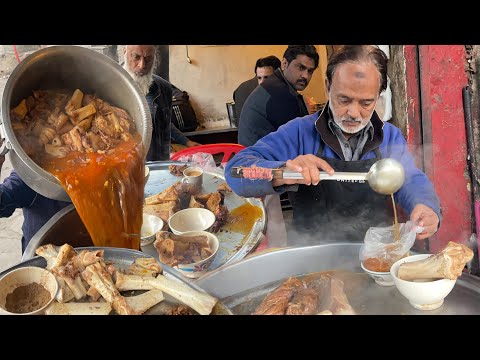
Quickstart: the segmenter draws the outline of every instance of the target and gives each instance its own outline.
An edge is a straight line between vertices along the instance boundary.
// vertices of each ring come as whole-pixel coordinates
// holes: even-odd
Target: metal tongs
[[[394,159],[390,158],[386,158],[378,161],[373,164],[367,173],[351,172],[335,172],[332,176],[320,170],[320,180],[354,181],[368,181],[370,187],[378,193],[388,195],[396,192],[401,188],[405,180],[405,172],[401,163]],[[303,179],[302,173],[290,171],[285,169],[249,168],[248,172],[253,173],[244,175],[244,167],[231,167],[231,176],[237,178],[262,179]]]
[[[185,165],[190,166],[194,164],[191,162],[185,162],[177,161],[167,160],[165,161],[149,161],[144,164],[151,170],[156,170],[168,168],[171,165],[181,165],[179,166]]]
[[[246,169],[243,167],[231,167],[231,176],[235,178],[263,179],[267,178],[270,179],[303,179],[302,173],[296,172],[289,170],[281,168],[276,168],[272,169],[266,168],[257,168],[259,173],[261,172],[264,174],[254,177],[244,176],[243,170]],[[320,171],[320,176],[321,180],[340,180],[347,181],[345,180],[356,181],[367,181],[367,173],[351,172],[335,172],[334,175],[330,175],[326,172]]]

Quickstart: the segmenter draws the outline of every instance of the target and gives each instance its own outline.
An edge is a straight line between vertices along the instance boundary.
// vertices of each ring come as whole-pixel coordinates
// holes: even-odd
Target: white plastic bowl
[[[378,272],[372,271],[364,267],[363,262],[361,262],[361,267],[378,285],[385,286],[393,286],[394,282],[390,272]]]
[[[211,228],[215,221],[215,215],[209,210],[201,208],[188,208],[177,212],[170,217],[168,221],[168,225],[174,234],[180,235],[190,231],[207,231]]]
[[[420,255],[414,255],[399,260],[393,264],[390,271],[395,284],[400,293],[409,300],[410,304],[415,308],[421,310],[433,310],[442,306],[444,299],[452,290],[457,280],[443,279],[428,281],[408,281],[398,278],[398,272],[399,266],[405,262],[410,262],[422,260],[428,258],[432,254],[422,254]]]
[[[54,275],[49,271],[43,268],[32,266],[22,267],[11,271],[0,279],[0,314],[9,315],[37,315],[44,314],[46,309],[54,299],[58,290],[58,284]],[[31,284],[36,283],[43,286],[48,291],[50,296],[48,302],[41,307],[33,311],[24,313],[18,313],[7,311],[6,306],[7,300],[7,296],[13,292],[17,287]],[[32,298],[32,302],[38,301],[38,299]]]
[[[162,219],[156,216],[147,213],[143,213],[143,221],[141,231],[141,246],[145,246],[150,244],[154,242],[157,232],[163,229],[164,223]]]
[[[208,239],[209,248],[212,250],[212,254],[207,258],[197,262],[188,264],[179,264],[173,268],[175,268],[186,277],[191,278],[198,278],[202,276],[207,272],[215,257],[218,252],[219,246],[219,241],[217,237],[213,234],[205,231],[193,231],[189,232],[186,232],[181,235],[186,236],[190,236],[207,235]]]

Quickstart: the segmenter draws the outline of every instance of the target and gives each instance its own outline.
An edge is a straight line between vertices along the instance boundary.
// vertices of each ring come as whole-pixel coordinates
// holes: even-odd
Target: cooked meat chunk
[[[288,305],[290,301],[295,295],[299,290],[305,288],[305,284],[300,280],[296,278],[291,277],[277,288],[266,296],[262,302],[256,309],[253,315],[285,315]]]
[[[188,306],[184,305],[179,305],[175,307],[166,312],[166,315],[195,315],[195,314]]]
[[[344,291],[344,285],[343,281],[337,278],[332,277],[330,283],[330,290],[328,294],[326,294],[326,307],[320,310],[327,310],[331,311],[335,315],[355,315],[354,309],[352,308]]]
[[[39,90],[33,91],[33,95],[21,100],[18,105],[10,110],[12,115],[12,126],[18,138],[23,138],[22,146],[36,163],[42,162],[43,158],[62,157],[73,151],[86,152],[96,152],[103,153],[132,138],[131,130],[135,129],[133,121],[127,112],[89,94],[84,94],[78,88],[74,91],[63,89],[54,89],[50,90]],[[65,149],[60,152],[44,145],[61,146],[65,145]],[[28,144],[39,141],[40,147],[35,148]]]
[[[307,315],[316,314],[319,300],[319,296],[315,290],[311,288],[306,288],[298,291],[290,302],[286,311],[286,315]]]
[[[222,192],[232,192],[232,190],[226,182],[225,182],[221,184],[220,184],[217,189],[217,191]]]
[[[168,220],[170,216],[171,216],[176,212],[178,205],[176,201],[166,201],[164,202],[151,205],[145,205],[144,208],[144,212],[161,218],[164,222],[166,224],[168,224]]]
[[[169,168],[169,172],[174,175],[177,176],[183,176],[183,171],[189,166],[187,165],[170,165]]]

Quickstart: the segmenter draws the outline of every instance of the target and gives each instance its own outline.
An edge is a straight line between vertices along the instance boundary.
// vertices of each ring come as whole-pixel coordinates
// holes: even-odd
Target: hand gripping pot
[[[147,152],[151,142],[152,124],[150,112],[145,98],[132,78],[123,67],[108,57],[93,50],[79,46],[62,45],[45,48],[30,55],[18,64],[8,79],[1,102],[0,137],[5,138],[4,144],[0,151],[0,155],[8,153],[13,166],[25,183],[37,192],[48,198],[65,201],[71,201],[68,195],[53,175],[44,170],[33,161],[25,152],[16,138],[11,125],[10,109],[15,106],[23,99],[31,95],[33,90],[60,88],[79,89],[86,93],[94,93],[99,97],[115,106],[125,109],[135,121],[136,127],[142,138],[145,152]]]

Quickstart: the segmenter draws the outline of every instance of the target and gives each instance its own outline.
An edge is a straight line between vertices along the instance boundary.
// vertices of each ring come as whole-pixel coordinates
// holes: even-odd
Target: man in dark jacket
[[[265,80],[273,75],[274,71],[280,67],[281,63],[279,59],[273,55],[271,55],[263,58],[259,58],[256,62],[254,71],[255,75],[253,78],[246,81],[239,85],[233,94],[233,98],[235,105],[235,115],[238,122],[240,118],[241,111],[246,100],[256,87],[260,84]]]
[[[124,50],[124,68],[132,77],[139,86],[142,92],[146,97],[152,118],[152,137],[150,147],[146,159],[147,161],[170,160],[171,139],[175,142],[189,147],[199,145],[198,143],[191,141],[180,132],[171,121],[172,117],[172,85],[161,77],[153,74],[155,60],[155,45],[125,45]]]
[[[255,88],[244,104],[240,117],[238,133],[238,140],[241,145],[252,146],[258,140],[271,132],[275,131],[282,125],[294,118],[309,115],[308,108],[302,95],[298,93],[307,87],[315,70],[319,63],[319,56],[316,49],[313,45],[289,45],[284,54],[280,69],[275,70],[274,75]]]
[[[23,236],[22,237],[22,254],[28,243],[41,227],[54,215],[59,211],[71,203],[49,199],[39,194],[25,184],[15,171],[12,171],[9,177],[8,176],[0,186],[0,217],[10,217],[17,208],[22,208],[24,220],[22,227]],[[4,161],[4,156],[0,156],[0,174],[2,165]],[[0,147],[2,143],[2,139],[0,139]]]

